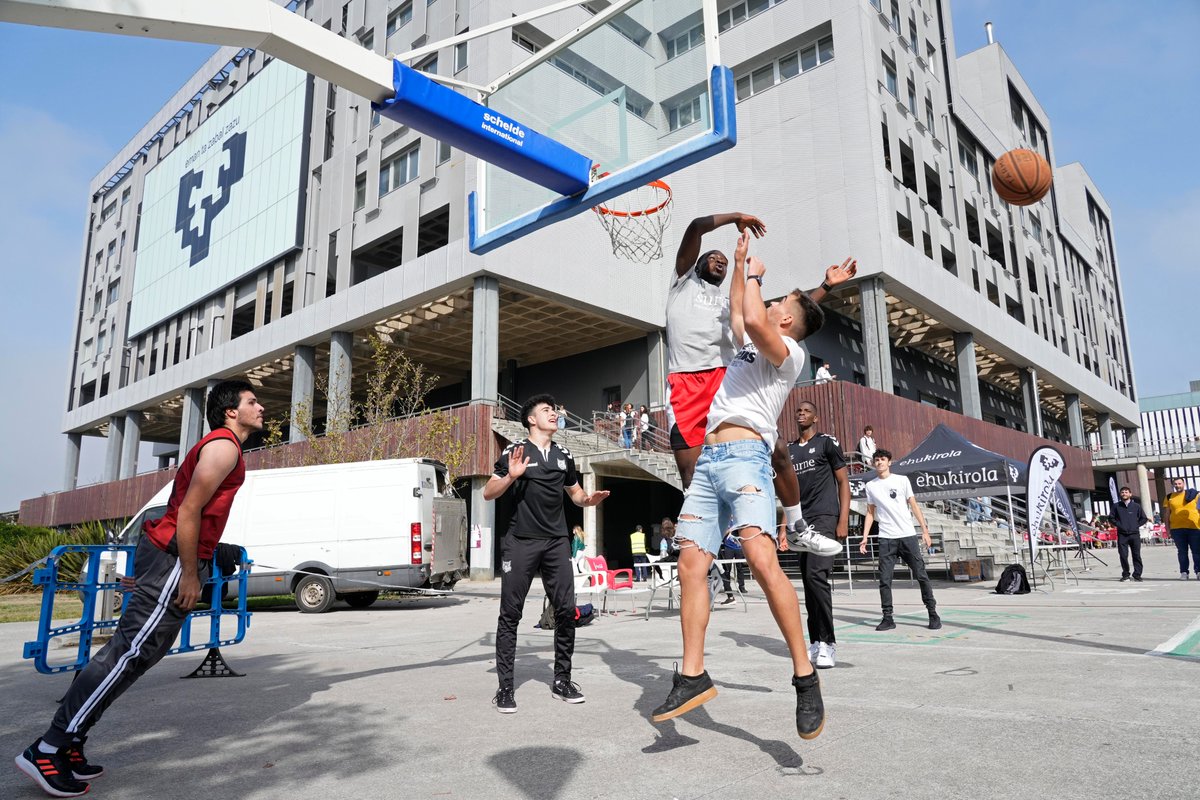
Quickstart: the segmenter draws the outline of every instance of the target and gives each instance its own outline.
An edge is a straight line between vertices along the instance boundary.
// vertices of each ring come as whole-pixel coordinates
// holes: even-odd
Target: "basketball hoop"
[[[661,180],[654,180],[625,194],[592,208],[610,237],[614,255],[621,256],[633,261],[647,263],[662,257],[662,242],[665,229],[669,225],[672,191],[667,183]],[[604,177],[609,173],[603,173],[597,177]]]

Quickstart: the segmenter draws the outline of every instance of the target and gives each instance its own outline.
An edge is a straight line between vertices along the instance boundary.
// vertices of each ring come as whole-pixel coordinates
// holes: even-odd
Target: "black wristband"
[[[831,291],[833,287],[829,285],[826,281],[823,281],[820,286],[821,289],[827,293]]]
[[[747,278],[748,281],[752,280],[757,282],[761,288],[763,284],[763,275],[759,274],[760,275],[748,275]]]

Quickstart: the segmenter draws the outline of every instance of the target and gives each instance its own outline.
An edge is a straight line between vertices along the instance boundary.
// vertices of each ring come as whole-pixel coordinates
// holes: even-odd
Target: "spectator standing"
[[[1174,478],[1173,483],[1174,491],[1163,500],[1163,521],[1176,545],[1180,571],[1180,580],[1187,580],[1189,567],[1188,557],[1189,549],[1191,553],[1192,570],[1196,578],[1200,580],[1200,510],[1198,506],[1200,494],[1195,489],[1187,488],[1183,478]]]
[[[1131,550],[1133,563],[1132,579],[1136,582],[1142,582],[1143,563],[1141,557],[1141,540],[1140,529],[1148,520],[1140,504],[1132,498],[1131,489],[1127,486],[1120,488],[1118,502],[1114,507],[1114,514],[1117,530],[1117,542],[1122,570],[1121,582],[1127,581],[1131,578],[1129,559]]]
[[[831,373],[830,368],[830,364],[827,362],[822,362],[815,375],[815,384],[823,384],[831,382],[836,376]]]
[[[863,434],[858,443],[857,451],[861,458],[864,465],[871,465],[876,448],[876,444],[873,434],[873,427],[869,425],[863,429]]]
[[[644,405],[640,405],[638,411],[638,416],[639,430],[638,434],[639,440],[639,448],[643,450],[650,449],[647,441],[647,437],[650,419],[647,407]]]
[[[631,449],[633,445],[634,432],[637,425],[637,419],[631,403],[625,403],[620,414],[620,421],[622,436],[622,444],[625,449]]]
[[[558,419],[557,420],[557,426],[559,431],[565,430],[567,426],[567,412],[564,406],[560,404],[557,408]]]
[[[892,453],[882,448],[875,451],[873,463],[879,476],[866,484],[867,510],[860,549],[861,554],[866,554],[869,535],[874,523],[878,521],[880,588],[882,619],[875,630],[882,631],[895,629],[891,584],[895,563],[898,558],[906,564],[920,585],[921,596],[929,615],[928,629],[935,630],[942,628],[931,584],[926,571],[917,536],[913,531],[912,515],[916,516],[922,532],[921,539],[926,549],[932,545],[925,519],[919,505],[916,501],[908,477],[890,472]]]
[[[571,559],[573,560],[586,549],[586,540],[584,531],[581,526],[577,525],[573,527],[571,549]]]
[[[636,525],[634,531],[630,535],[630,543],[634,566],[634,578],[637,582],[646,580],[648,569],[643,565],[649,563],[646,546],[646,537],[642,525]]]

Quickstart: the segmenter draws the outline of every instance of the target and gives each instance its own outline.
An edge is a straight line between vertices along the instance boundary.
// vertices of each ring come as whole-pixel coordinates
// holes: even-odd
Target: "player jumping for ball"
[[[678,518],[675,541],[680,545],[679,564],[683,650],[682,672],[676,671],[668,698],[653,712],[653,721],[662,722],[688,712],[716,696],[716,690],[704,666],[704,640],[711,609],[706,575],[725,534],[736,535],[786,642],[793,661],[792,683],[797,693],[796,725],[799,735],[807,740],[818,736],[824,726],[824,708],[818,678],[808,657],[796,591],[778,563],[775,538],[775,499],[772,484],[771,456],[776,441],[778,416],[804,366],[805,355],[798,342],[819,330],[825,318],[815,301],[798,289],[768,306],[763,302],[761,286],[765,268],[756,257],[746,261],[750,232],[743,230],[735,252],[735,271],[730,293],[730,319],[734,340],[743,344],[729,366],[707,414],[707,429],[693,479]]]

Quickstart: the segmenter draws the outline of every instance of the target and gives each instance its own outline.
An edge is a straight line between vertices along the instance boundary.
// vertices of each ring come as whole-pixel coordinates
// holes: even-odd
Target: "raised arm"
[[[736,348],[740,349],[744,342],[745,326],[742,306],[745,289],[745,261],[748,252],[749,238],[749,231],[743,231],[740,236],[734,254],[734,269],[731,281],[729,298],[730,302],[730,320],[734,343]]]
[[[746,270],[747,274],[742,305],[745,330],[746,334],[755,345],[761,355],[769,359],[775,367],[781,366],[788,356],[788,349],[780,332],[768,319],[766,307],[762,295],[761,276],[765,274],[765,267],[757,257],[748,257]]]
[[[676,256],[676,275],[681,277],[694,267],[696,261],[700,254],[701,242],[704,235],[728,224],[736,224],[740,234],[748,230],[757,238],[761,238],[766,232],[765,224],[755,216],[738,212],[694,218],[685,230]]]
[[[820,304],[828,293],[835,287],[851,279],[857,273],[857,260],[849,256],[841,265],[832,265],[826,269],[825,279],[821,285],[807,293],[814,302]]]

